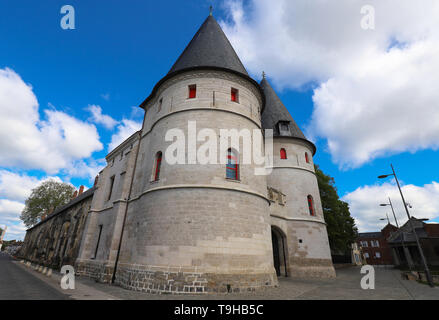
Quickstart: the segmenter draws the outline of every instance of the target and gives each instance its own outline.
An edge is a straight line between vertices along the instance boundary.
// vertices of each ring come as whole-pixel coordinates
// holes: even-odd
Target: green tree
[[[34,189],[29,197],[25,202],[25,207],[22,212],[20,218],[28,228],[41,221],[42,216],[49,214],[53,210],[68,203],[71,199],[75,189],[72,185],[52,180],[47,180]]]
[[[327,225],[327,229],[330,247],[333,252],[341,253],[345,253],[350,249],[350,245],[356,240],[358,232],[357,228],[355,225],[355,220],[351,217],[348,203],[340,200],[335,185],[334,178],[327,175],[315,165],[315,167],[325,220]]]

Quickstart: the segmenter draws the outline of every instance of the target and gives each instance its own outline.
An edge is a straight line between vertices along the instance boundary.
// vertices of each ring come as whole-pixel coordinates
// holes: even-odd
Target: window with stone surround
[[[311,195],[308,195],[307,197],[309,212],[311,216],[315,216],[316,214],[315,215],[315,210],[313,198]]]
[[[162,152],[160,151],[159,150],[156,154],[154,162],[153,175],[153,181],[158,181],[160,176],[160,172],[162,159]]]
[[[191,99],[196,98],[196,86],[194,83],[193,85],[189,85],[188,88],[188,99]]]
[[[310,163],[310,161],[309,156],[307,152],[305,152],[305,157],[306,163]]]
[[[239,180],[239,154],[235,151],[230,148],[229,147],[227,156],[226,173],[226,178],[229,179],[235,180]]]
[[[114,175],[110,177],[110,184],[108,196],[107,201],[111,199],[113,189],[114,185],[115,175]]]
[[[231,88],[231,101],[238,103],[239,103],[239,90],[234,88]]]

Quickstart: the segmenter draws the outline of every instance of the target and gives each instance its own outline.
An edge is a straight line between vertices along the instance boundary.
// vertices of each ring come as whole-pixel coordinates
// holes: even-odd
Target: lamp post
[[[398,179],[392,164],[391,165],[392,170],[393,174],[382,175],[378,176],[379,179],[388,178],[386,177],[392,176],[394,177],[398,187],[404,206],[408,219],[409,224],[415,237],[418,249],[423,263],[426,275],[427,280],[430,287],[434,287],[434,286],[430,272],[429,268],[428,267],[427,262],[420,244],[419,238],[416,232],[412,222],[411,217],[408,210],[408,206],[404,198]]]
[[[406,255],[406,251],[404,240],[404,234],[402,229],[400,229],[398,221],[396,217],[392,202],[391,201],[390,197],[388,197],[389,203],[384,203],[379,205],[382,206],[389,206],[391,207],[395,222],[397,227],[400,230],[401,234],[401,242],[403,249],[404,256],[407,262],[407,264],[411,272],[411,266]]]

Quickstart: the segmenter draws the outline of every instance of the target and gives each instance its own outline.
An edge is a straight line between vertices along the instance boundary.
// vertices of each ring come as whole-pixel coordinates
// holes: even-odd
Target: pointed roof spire
[[[227,69],[247,76],[249,75],[229,41],[214,17],[210,14],[204,22],[188,45],[172,67],[168,74],[186,69],[205,67],[209,67]]]
[[[305,136],[296,123],[276,93],[267,80],[265,76],[265,72],[263,72],[263,78],[260,85],[265,95],[266,101],[265,108],[262,114],[261,121],[263,129],[273,129],[273,137],[289,137],[301,139],[306,141],[312,145],[313,149],[313,153],[315,153],[315,147],[313,143],[307,140]],[[289,123],[289,133],[280,135],[278,125],[279,121],[284,121]]]
[[[209,10],[209,15],[212,16],[213,7],[214,6],[210,5]]]

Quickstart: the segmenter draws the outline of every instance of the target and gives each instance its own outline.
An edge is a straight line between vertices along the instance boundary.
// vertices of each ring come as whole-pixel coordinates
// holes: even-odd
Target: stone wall
[[[59,269],[64,265],[74,265],[76,258],[77,258],[85,222],[87,218],[92,199],[94,187],[81,194],[75,198],[68,204],[60,208],[39,223],[27,230],[23,246],[18,254],[19,257],[28,261],[55,269]]]

